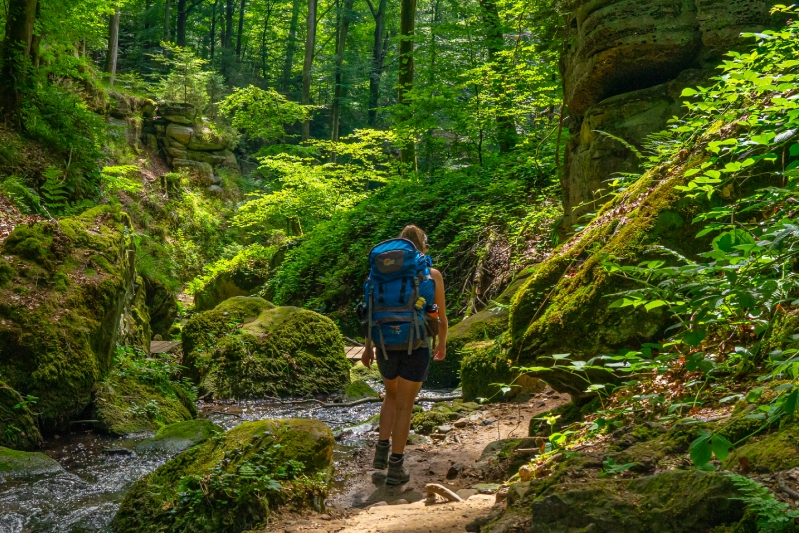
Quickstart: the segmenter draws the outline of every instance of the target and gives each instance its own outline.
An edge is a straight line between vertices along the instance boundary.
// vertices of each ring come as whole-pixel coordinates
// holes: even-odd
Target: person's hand
[[[434,360],[437,361],[441,361],[445,359],[446,357],[446,345],[444,344],[439,344],[435,349],[434,356]]]
[[[364,366],[371,369],[371,365],[374,360],[374,348],[370,346],[371,347],[365,347],[363,352],[361,361]]]

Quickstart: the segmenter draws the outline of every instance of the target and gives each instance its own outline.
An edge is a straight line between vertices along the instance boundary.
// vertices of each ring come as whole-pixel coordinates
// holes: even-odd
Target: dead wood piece
[[[455,493],[442,485],[436,484],[427,484],[426,487],[428,502],[434,502],[436,495],[440,496],[449,502],[461,502],[464,500]]]

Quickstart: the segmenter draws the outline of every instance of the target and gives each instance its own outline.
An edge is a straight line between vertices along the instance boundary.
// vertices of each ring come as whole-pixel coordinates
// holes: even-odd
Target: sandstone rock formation
[[[726,51],[741,45],[740,32],[761,30],[773,21],[770,16],[771,0],[699,0],[695,1],[647,0],[573,0],[569,9],[571,13],[569,43],[561,58],[565,101],[570,118],[569,129],[572,137],[566,148],[566,167],[562,184],[567,227],[577,223],[580,215],[595,210],[609,179],[619,172],[635,172],[639,168],[636,156],[620,142],[600,132],[611,134],[639,147],[646,136],[665,128],[668,119],[681,113],[680,95],[683,88],[703,82],[716,73],[714,69]]]

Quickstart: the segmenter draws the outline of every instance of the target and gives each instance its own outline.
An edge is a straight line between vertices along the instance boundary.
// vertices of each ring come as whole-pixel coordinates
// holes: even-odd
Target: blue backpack
[[[382,242],[374,247],[369,254],[370,272],[364,286],[364,303],[360,307],[361,322],[368,340],[372,345],[379,344],[387,360],[386,350],[407,350],[409,355],[414,349],[426,343],[432,344],[433,333],[427,323],[426,311],[434,309],[435,291],[435,282],[430,275],[431,259],[417,250],[410,240],[398,238]]]

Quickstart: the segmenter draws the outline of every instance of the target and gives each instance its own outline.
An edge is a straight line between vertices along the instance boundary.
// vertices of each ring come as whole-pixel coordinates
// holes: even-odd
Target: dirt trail
[[[371,466],[373,447],[355,448],[336,464],[339,475],[339,488],[328,499],[328,514],[307,513],[303,516],[285,515],[271,524],[265,531],[279,533],[375,533],[379,531],[400,531],[410,533],[461,533],[468,523],[489,513],[496,500],[494,494],[473,494],[463,502],[427,504],[425,486],[429,483],[438,483],[456,492],[486,481],[462,475],[448,481],[447,474],[454,465],[473,466],[489,443],[502,439],[527,437],[529,420],[568,401],[568,397],[548,389],[527,402],[518,404],[503,404],[485,407],[482,419],[465,427],[454,430],[441,440],[409,446],[406,451],[406,463],[411,471],[411,482],[399,487],[386,487],[385,482],[385,471],[375,471]]]

